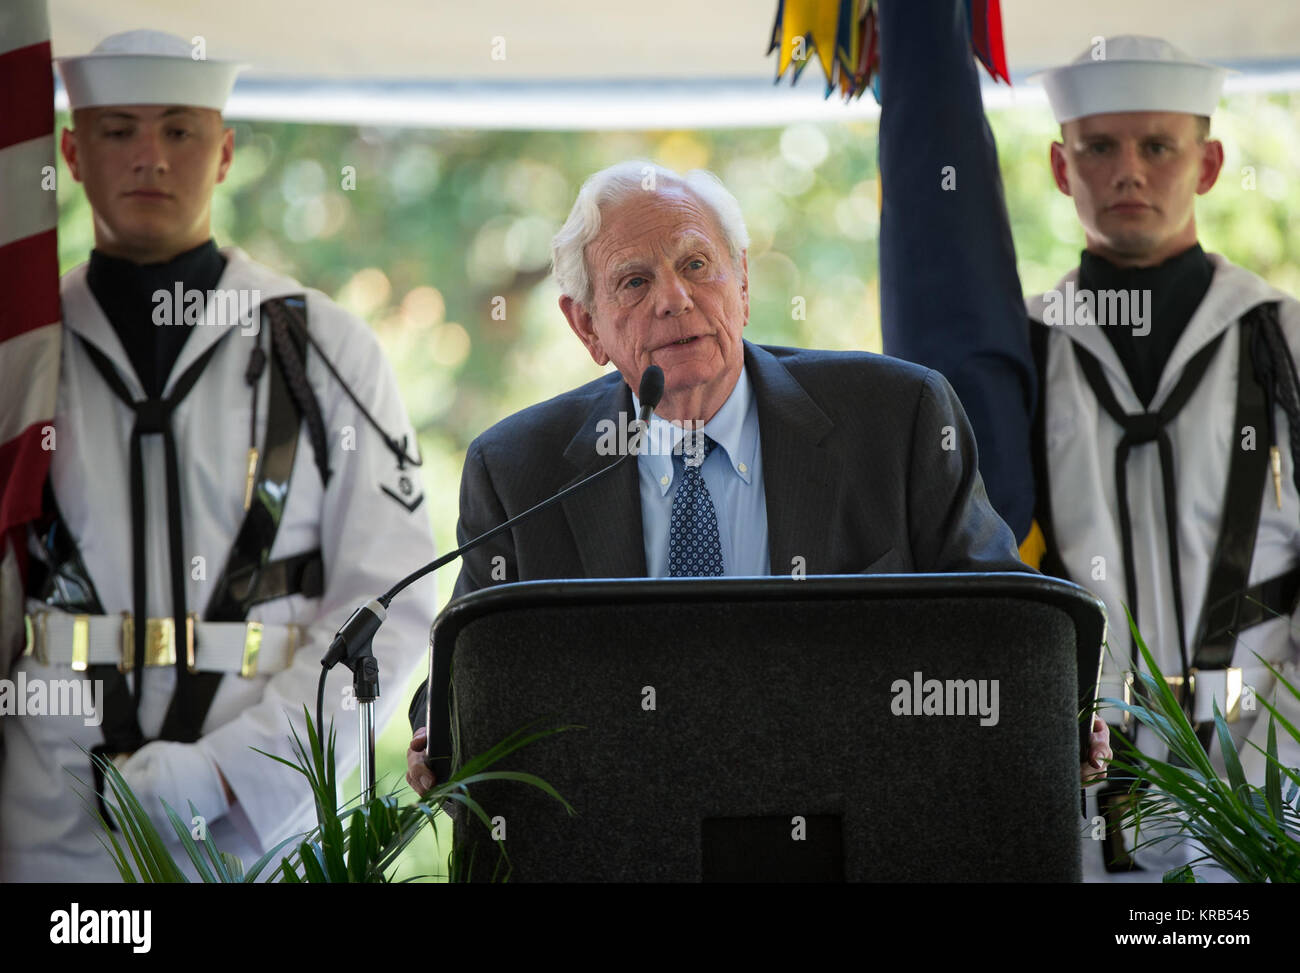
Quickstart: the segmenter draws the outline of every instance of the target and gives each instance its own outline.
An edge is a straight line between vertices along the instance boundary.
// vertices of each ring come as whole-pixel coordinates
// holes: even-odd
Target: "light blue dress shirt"
[[[768,532],[757,407],[745,369],[722,408],[704,425],[703,432],[717,443],[701,467],[701,474],[716,509],[724,576],[764,576],[770,574]],[[681,443],[686,430],[654,415],[646,444],[638,460],[645,557],[648,577],[668,577],[670,513],[684,467]],[[635,415],[640,413],[640,402],[633,393]]]

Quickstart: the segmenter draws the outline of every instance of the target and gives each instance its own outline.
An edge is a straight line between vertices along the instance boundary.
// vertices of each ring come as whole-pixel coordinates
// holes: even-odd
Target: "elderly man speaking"
[[[598,365],[613,363],[618,371],[504,419],[470,445],[462,477],[458,538],[462,544],[610,463],[608,421],[640,411],[634,392],[649,365],[663,368],[665,387],[647,439],[653,445],[609,477],[466,554],[455,590],[456,597],[496,583],[563,578],[1001,571],[1024,571],[1012,533],[990,506],[978,471],[975,442],[962,406],[939,373],[880,355],[757,346],[742,339],[749,313],[748,235],[737,201],[713,175],[697,170],[684,176],[648,163],[624,162],[590,176],[553,243],[553,263],[568,324]],[[420,791],[433,784],[424,760],[425,690],[413,700],[409,782]],[[1111,755],[1102,735],[1093,746],[1094,768]],[[701,449],[678,449],[688,435]]]

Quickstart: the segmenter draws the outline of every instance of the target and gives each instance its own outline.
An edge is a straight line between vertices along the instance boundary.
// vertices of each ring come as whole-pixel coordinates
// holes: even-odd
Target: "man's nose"
[[[134,167],[137,171],[150,170],[161,172],[165,171],[167,167],[164,145],[161,133],[145,129],[139,132],[136,139],[134,158]]]
[[[661,276],[657,290],[655,311],[657,316],[672,317],[680,316],[693,308],[688,284],[678,275],[673,273]]]
[[[1123,143],[1118,148],[1114,178],[1117,186],[1122,187],[1130,186],[1137,187],[1145,184],[1145,161],[1141,154],[1140,147],[1134,143]]]

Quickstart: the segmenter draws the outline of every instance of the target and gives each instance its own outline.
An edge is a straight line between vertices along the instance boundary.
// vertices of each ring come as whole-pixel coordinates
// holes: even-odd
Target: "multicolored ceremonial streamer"
[[[837,88],[846,102],[857,98],[870,87],[879,101],[878,77],[880,60],[879,0],[779,0],[768,54],[778,51],[777,82],[793,68],[792,85],[815,56],[821,64],[827,84],[826,96]],[[964,0],[971,29],[971,46],[976,56],[993,78],[1011,84],[1006,65],[999,0]]]

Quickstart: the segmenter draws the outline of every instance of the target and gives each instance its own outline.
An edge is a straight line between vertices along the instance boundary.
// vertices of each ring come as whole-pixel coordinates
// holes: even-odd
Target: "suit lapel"
[[[835,564],[835,522],[829,514],[836,504],[836,488],[844,462],[823,445],[834,424],[776,358],[760,347],[745,342],[745,358],[758,407],[771,568],[773,575],[789,575],[798,556],[809,573],[826,573]],[[584,577],[645,577],[646,570],[637,463],[631,460],[604,481],[561,503],[582,562]],[[573,473],[567,482],[574,482],[606,466],[613,458],[596,453],[602,420],[620,421],[620,414],[630,420],[633,400],[625,383],[618,378],[590,412],[563,454]]]
[[[637,462],[632,458],[608,477],[561,502],[581,559],[584,578],[645,577],[646,569]],[[611,379],[608,392],[599,399],[564,452],[564,457],[573,471],[567,482],[575,482],[609,465],[617,457],[600,455],[596,448],[604,430],[599,423],[605,420],[621,424],[632,420],[632,393],[616,373]]]
[[[772,575],[789,575],[798,563],[809,573],[828,573],[834,562],[834,519],[830,512],[836,509],[836,485],[842,473],[842,460],[822,444],[835,426],[778,359],[760,347],[745,342],[745,357],[758,407],[771,568]]]

